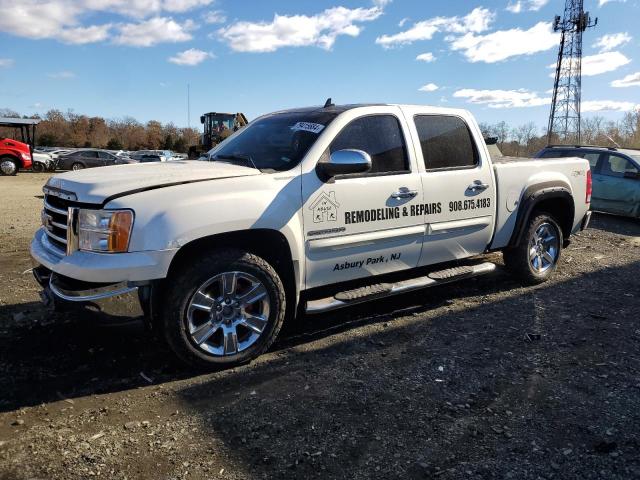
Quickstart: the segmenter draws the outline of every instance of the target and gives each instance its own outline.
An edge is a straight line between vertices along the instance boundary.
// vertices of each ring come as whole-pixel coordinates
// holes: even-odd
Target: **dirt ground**
[[[14,178],[0,177],[0,479],[70,479],[104,477],[112,479],[399,478],[627,479],[640,477],[640,227],[639,221],[595,214],[591,228],[574,238],[553,281],[537,287],[522,288],[501,270],[489,276],[364,305],[321,317],[306,317],[287,327],[272,350],[247,366],[204,375],[187,371],[137,323],[97,324],[89,318],[48,313],[40,306],[37,286],[31,276],[28,243],[39,222],[41,187],[48,175],[23,173]]]

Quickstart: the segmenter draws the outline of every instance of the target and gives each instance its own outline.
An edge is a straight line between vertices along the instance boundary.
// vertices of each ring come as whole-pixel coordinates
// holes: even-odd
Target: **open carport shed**
[[[14,138],[29,145],[32,153],[35,145],[36,137],[36,126],[40,123],[40,119],[26,118],[0,117],[0,127],[5,127],[12,128],[20,132],[20,138]]]

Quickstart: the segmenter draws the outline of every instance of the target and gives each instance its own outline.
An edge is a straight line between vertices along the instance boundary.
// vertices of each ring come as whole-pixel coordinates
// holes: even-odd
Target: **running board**
[[[309,301],[306,304],[306,313],[311,314],[323,313],[329,311],[372,300],[400,294],[423,288],[434,286],[480,275],[489,273],[495,270],[495,264],[488,262],[475,265],[455,267],[429,273],[428,275],[393,283],[380,283],[337,293],[333,296]]]

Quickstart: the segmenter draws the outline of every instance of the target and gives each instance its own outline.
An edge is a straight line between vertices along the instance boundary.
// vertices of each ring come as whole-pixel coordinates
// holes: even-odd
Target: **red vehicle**
[[[0,127],[12,128],[20,132],[21,141],[15,140],[11,138],[5,138],[2,132],[3,128],[0,128],[0,176],[16,175],[20,168],[29,169],[32,167],[32,161],[33,147],[35,143],[35,134],[36,126],[40,121],[36,119],[28,119],[0,117]]]

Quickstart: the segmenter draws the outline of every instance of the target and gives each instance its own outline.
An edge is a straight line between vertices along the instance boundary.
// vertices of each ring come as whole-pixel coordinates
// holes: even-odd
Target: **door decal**
[[[323,192],[314,200],[308,208],[313,211],[313,219],[314,223],[332,222],[336,222],[338,217],[338,209],[341,205],[336,201],[335,191],[328,192],[330,193]]]

